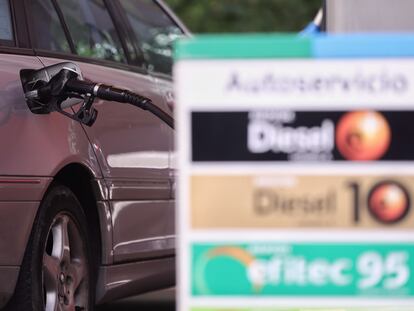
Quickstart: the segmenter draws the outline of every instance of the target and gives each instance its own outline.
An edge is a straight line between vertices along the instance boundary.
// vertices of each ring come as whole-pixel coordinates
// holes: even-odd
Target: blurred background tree
[[[315,16],[318,10],[322,5],[322,0],[165,0],[192,32],[197,33],[214,32],[212,33],[235,32],[266,32],[297,31],[303,29]]]

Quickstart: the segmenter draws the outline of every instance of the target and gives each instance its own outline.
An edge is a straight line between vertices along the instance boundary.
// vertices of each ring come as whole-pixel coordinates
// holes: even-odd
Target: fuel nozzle
[[[89,126],[92,126],[96,120],[98,112],[92,105],[94,101],[94,96],[88,92],[73,92],[67,87],[68,81],[77,81],[89,86],[91,89],[96,84],[80,80],[77,72],[68,68],[62,68],[59,72],[52,77],[48,82],[39,82],[37,88],[25,93],[26,101],[36,103],[42,107],[48,113],[56,111],[74,120]],[[73,114],[67,110],[71,107],[73,107]],[[77,109],[74,106],[81,104]]]
[[[83,80],[79,70],[74,69],[73,67],[63,66],[47,81],[41,79],[31,80],[31,87],[27,88],[27,80],[25,84],[25,80],[24,75],[21,71],[21,77],[27,103],[32,112],[37,113],[49,113],[55,111],[59,112],[70,118],[80,122],[89,126],[93,125],[97,117],[97,110],[92,107],[95,98],[123,103],[128,103],[141,109],[146,110],[155,115],[166,123],[172,128],[174,128],[174,124],[172,117],[152,103],[151,99],[129,91],[98,83]],[[73,113],[68,113],[65,109],[79,104],[81,99],[83,102],[77,110]],[[34,76],[39,76],[36,71]]]

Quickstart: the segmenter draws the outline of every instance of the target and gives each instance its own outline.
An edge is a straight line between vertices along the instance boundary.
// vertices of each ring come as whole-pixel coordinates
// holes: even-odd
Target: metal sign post
[[[326,30],[331,33],[358,32],[402,32],[410,32],[414,31],[414,20],[413,18],[414,2],[411,0],[325,0],[326,10]]]

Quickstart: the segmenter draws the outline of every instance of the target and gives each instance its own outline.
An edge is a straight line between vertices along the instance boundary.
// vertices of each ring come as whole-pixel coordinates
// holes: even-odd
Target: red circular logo
[[[400,184],[394,181],[384,181],[375,185],[370,192],[368,196],[368,209],[372,215],[379,221],[383,223],[394,223],[403,219],[409,211],[410,207],[410,199],[407,189]]]
[[[374,111],[360,111],[356,112],[351,112],[346,114],[339,120],[336,133],[336,140],[337,148],[344,158],[351,160],[363,161],[376,160],[382,157],[388,149],[391,141],[391,131],[387,121],[382,114]]]

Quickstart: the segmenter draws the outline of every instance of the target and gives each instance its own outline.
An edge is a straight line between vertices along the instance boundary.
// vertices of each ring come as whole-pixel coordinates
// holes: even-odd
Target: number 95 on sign
[[[325,243],[317,244],[304,243],[292,244],[268,243],[266,244],[238,244],[234,245],[200,244],[193,245],[192,252],[192,292],[194,296],[212,295],[297,296],[336,296],[409,297],[414,295],[414,283],[412,275],[414,267],[414,245],[410,244],[329,244]]]

